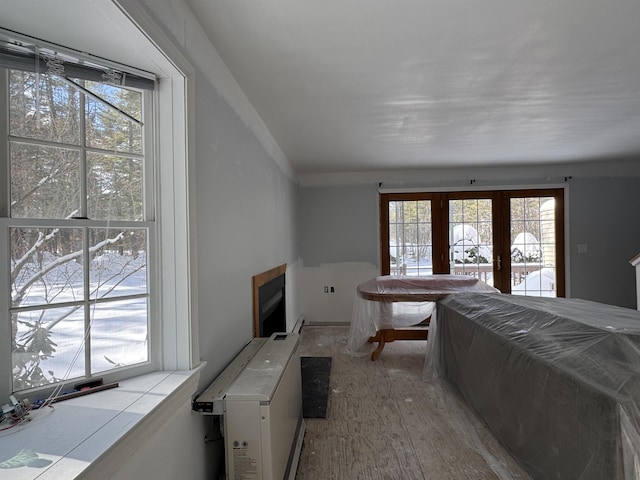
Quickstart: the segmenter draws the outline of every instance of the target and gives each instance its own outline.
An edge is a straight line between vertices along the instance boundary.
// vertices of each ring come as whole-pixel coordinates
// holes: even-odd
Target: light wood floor
[[[354,480],[358,479],[439,480],[529,479],[526,475],[454,393],[446,385],[438,386],[422,379],[426,345],[424,341],[406,341],[387,344],[379,359],[372,363],[368,357],[354,358],[344,353],[349,327],[304,325],[301,331],[301,356],[333,356],[328,419],[305,419],[306,432],[297,475],[297,480]]]

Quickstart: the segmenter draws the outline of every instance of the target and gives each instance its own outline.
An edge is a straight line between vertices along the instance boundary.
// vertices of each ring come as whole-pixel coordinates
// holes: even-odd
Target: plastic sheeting
[[[640,478],[640,312],[578,299],[539,298],[494,294],[461,293],[438,301],[436,321],[432,319],[424,375],[428,381],[434,375],[442,375],[460,392],[465,400],[488,425],[501,442],[535,479],[628,480]]]
[[[359,285],[355,300],[346,351],[351,355],[360,356],[368,354],[375,346],[368,343],[368,339],[381,329],[402,328],[418,325],[432,315],[435,301],[453,293],[466,291],[497,292],[499,291],[473,277],[465,275],[436,274],[422,277],[400,276],[379,276]]]

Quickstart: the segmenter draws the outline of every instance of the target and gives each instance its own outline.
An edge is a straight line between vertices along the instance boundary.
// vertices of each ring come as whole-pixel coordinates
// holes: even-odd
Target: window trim
[[[7,194],[2,200],[4,214],[0,222],[6,239],[0,250],[3,258],[2,271],[10,271],[9,251],[11,247],[9,232],[14,228],[24,228],[45,229],[54,228],[82,230],[84,239],[82,247],[83,257],[87,255],[89,246],[86,234],[89,229],[122,228],[142,229],[146,231],[146,248],[148,280],[146,293],[136,297],[145,298],[148,342],[146,360],[130,365],[111,368],[93,373],[91,336],[84,339],[84,364],[83,372],[62,381],[53,382],[15,391],[16,395],[40,398],[47,396],[68,384],[76,383],[89,378],[101,378],[107,383],[158,370],[158,359],[152,353],[158,349],[161,328],[156,312],[158,308],[157,293],[154,283],[159,276],[153,274],[160,265],[154,244],[158,237],[156,233],[158,227],[155,218],[153,197],[144,209],[144,218],[136,220],[87,219],[86,170],[84,161],[80,162],[81,191],[79,209],[81,217],[72,219],[11,216],[11,189],[9,184],[11,180],[11,160],[10,155],[13,136],[9,133],[9,70],[0,66],[0,88],[0,106],[5,112],[0,142],[3,147],[6,164],[2,165],[3,179]],[[143,195],[149,190],[153,191],[155,182],[153,176],[154,150],[153,105],[154,95],[149,91],[141,90],[143,113],[150,116],[143,129],[143,153],[137,156],[144,158]],[[80,127],[78,144],[67,144],[40,138],[21,138],[15,141],[22,144],[74,149],[81,153],[79,157],[86,160],[86,152],[91,149],[86,145],[85,102],[83,97],[79,103]],[[36,309],[51,310],[64,307],[65,303],[47,303],[12,308],[10,296],[5,293],[0,303],[1,312],[8,312],[8,320],[12,314]],[[14,361],[9,342],[13,335],[11,321],[4,321],[7,325],[5,346],[8,351],[0,354],[3,362],[7,362],[8,369],[0,371],[0,375],[7,375],[10,384],[8,393],[14,393],[14,381],[11,369]],[[85,335],[91,321],[87,316],[89,306],[97,302],[89,296],[85,295],[83,299],[70,303],[84,311]],[[99,301],[109,303],[126,300],[118,296]],[[85,271],[83,288],[87,294],[89,272]],[[5,280],[9,289],[11,282],[7,276]],[[88,267],[84,262],[83,267],[86,271]],[[126,156],[127,152],[117,153]],[[81,97],[87,93],[80,92]]]
[[[156,207],[159,239],[156,244],[162,264],[155,274],[163,272],[157,284],[160,291],[160,301],[158,313],[161,317],[161,346],[157,351],[162,370],[191,370],[201,364],[198,339],[198,319],[196,198],[195,186],[196,182],[195,133],[195,69],[162,29],[139,3],[131,0],[113,0],[114,5],[149,41],[147,54],[154,57],[163,71],[156,72],[158,79],[155,108],[156,148]]]
[[[558,297],[569,297],[570,288],[568,275],[569,267],[568,237],[569,233],[568,215],[569,189],[567,184],[485,187],[457,187],[390,189],[378,189],[379,207],[379,254],[381,275],[388,275],[390,271],[390,255],[388,246],[389,230],[389,202],[400,200],[412,201],[419,200],[444,201],[442,208],[432,208],[432,225],[442,225],[448,216],[448,200],[456,198],[490,198],[494,203],[493,219],[494,225],[494,245],[503,244],[502,257],[511,258],[505,253],[509,246],[497,241],[497,236],[503,236],[507,230],[508,217],[504,212],[509,212],[509,199],[530,196],[549,196],[562,199],[555,204],[556,225],[562,225],[562,229],[556,229],[556,247],[558,256],[563,260],[556,267]],[[440,236],[433,235],[432,243],[434,252],[448,250],[448,229],[439,228]],[[433,257],[433,273],[449,273],[448,259]],[[507,269],[503,269],[503,277],[507,275]]]
[[[154,104],[154,134],[156,161],[155,188],[144,194],[155,202],[157,229],[156,252],[148,252],[159,259],[155,269],[157,290],[148,292],[158,300],[152,321],[158,321],[160,328],[157,337],[157,347],[151,351],[150,365],[156,365],[148,370],[184,371],[191,370],[201,365],[198,340],[197,310],[196,229],[195,190],[190,186],[195,185],[194,133],[195,129],[195,70],[144,9],[134,2],[118,1],[108,13],[118,22],[131,22],[148,40],[148,44],[139,46],[146,55],[153,56],[158,66],[158,80]],[[10,360],[11,352],[0,349],[0,399],[11,393],[11,377]],[[0,219],[0,242],[7,242],[6,211]],[[10,322],[0,322],[0,338],[10,338]],[[8,272],[7,259],[0,257],[0,269]],[[6,131],[6,115],[0,115],[0,127]],[[7,295],[0,302],[0,308],[8,307]],[[7,181],[5,169],[1,169],[0,180]],[[144,373],[131,371],[132,375]],[[0,205],[8,205],[8,199]],[[108,375],[102,375],[106,382]]]

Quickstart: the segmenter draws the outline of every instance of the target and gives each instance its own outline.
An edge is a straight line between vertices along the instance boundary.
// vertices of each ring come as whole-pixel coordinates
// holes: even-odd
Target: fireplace
[[[279,332],[286,332],[285,278],[286,264],[285,264],[252,277],[253,297],[253,305],[254,337],[270,337],[272,333]]]

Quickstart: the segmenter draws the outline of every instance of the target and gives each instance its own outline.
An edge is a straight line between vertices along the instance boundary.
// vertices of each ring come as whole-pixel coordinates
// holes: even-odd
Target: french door
[[[564,296],[564,189],[536,189],[475,192],[415,193],[389,193],[380,195],[381,255],[382,274],[419,276],[442,273],[474,276],[506,293],[539,296]]]

